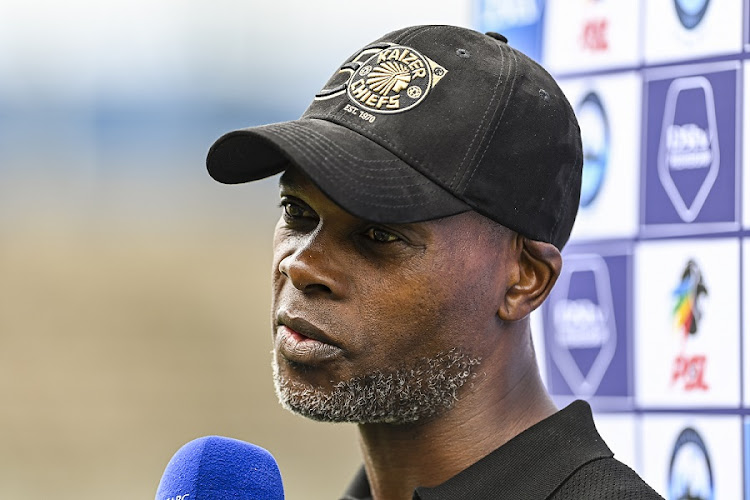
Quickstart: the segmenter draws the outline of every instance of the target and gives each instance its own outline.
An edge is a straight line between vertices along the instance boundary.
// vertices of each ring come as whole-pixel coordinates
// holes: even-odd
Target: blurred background
[[[288,499],[337,499],[360,464],[355,427],[314,423],[288,413],[277,404],[270,377],[270,286],[271,232],[278,216],[276,178],[241,186],[220,186],[205,173],[205,153],[216,138],[231,129],[297,118],[339,64],[355,50],[391,30],[413,24],[441,23],[497,31],[554,72],[580,117],[586,156],[583,206],[566,255],[567,267],[547,305],[534,319],[537,346],[547,384],[561,406],[578,397],[592,402],[600,430],[616,453],[670,499],[690,490],[720,500],[742,498],[748,475],[750,371],[744,369],[749,299],[750,205],[741,195],[750,191],[750,173],[742,154],[748,100],[744,100],[750,7],[741,0],[384,0],[374,3],[336,1],[126,0],[0,0],[0,499],[152,499],[164,467],[177,448],[198,436],[218,434],[253,442],[270,450],[278,460]],[[686,316],[674,316],[680,296],[693,307]],[[688,333],[685,317],[698,325]]]

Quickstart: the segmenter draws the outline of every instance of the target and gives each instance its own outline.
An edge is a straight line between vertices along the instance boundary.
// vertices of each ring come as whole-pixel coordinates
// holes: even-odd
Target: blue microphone
[[[167,465],[154,500],[284,500],[284,494],[280,472],[276,461],[268,451],[258,446],[239,440],[217,436],[209,436],[196,439],[186,444],[176,452]]]

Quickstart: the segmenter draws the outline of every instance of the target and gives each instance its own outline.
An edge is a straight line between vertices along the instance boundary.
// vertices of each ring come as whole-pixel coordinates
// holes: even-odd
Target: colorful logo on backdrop
[[[541,61],[541,54],[544,8],[545,0],[479,0],[479,16],[480,32],[494,31],[501,33],[508,38],[510,44],[536,61]]]
[[[698,334],[702,317],[702,301],[708,293],[701,271],[696,263],[690,259],[686,265],[679,283],[673,292],[674,305],[673,312],[673,329],[679,335],[681,343],[681,351],[675,359],[673,365],[672,384],[679,385],[686,391],[705,391],[709,388],[705,381],[705,374],[707,359],[706,354],[687,354],[687,346],[693,337]]]
[[[576,108],[576,112],[581,130],[584,159],[582,176],[580,207],[588,207],[596,199],[604,182],[609,162],[610,150],[610,127],[606,112],[601,99],[595,92],[590,92],[584,96]]]
[[[674,0],[674,4],[676,12],[681,23],[686,29],[691,30],[700,24],[704,17],[710,3],[710,0]]]
[[[667,500],[714,500],[714,484],[710,457],[704,442],[700,435],[695,429],[688,427],[681,432],[676,440],[670,461],[668,483],[668,493]]]
[[[550,387],[553,394],[561,395],[625,397],[629,395],[626,337],[622,320],[625,312],[627,263],[626,256],[603,257],[597,254],[568,254],[565,258],[565,267],[544,309],[545,329],[545,342],[551,362]]]
[[[646,151],[644,195],[645,203],[642,221],[647,226],[669,225],[686,227],[692,224],[709,224],[735,225],[738,219],[736,185],[738,177],[736,155],[737,69],[664,80],[651,80],[648,84]]]

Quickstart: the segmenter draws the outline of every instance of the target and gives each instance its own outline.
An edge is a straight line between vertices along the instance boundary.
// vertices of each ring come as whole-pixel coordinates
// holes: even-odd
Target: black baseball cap
[[[569,237],[579,204],[582,162],[580,132],[574,112],[556,82],[540,65],[510,46],[502,35],[449,26],[412,26],[392,32],[352,54],[336,71],[300,119],[229,132],[214,143],[207,156],[208,171],[215,180],[230,184],[252,181],[279,173],[292,164],[304,171],[325,194],[350,213],[370,221],[384,223],[409,223],[434,219],[473,210],[529,238],[551,243],[561,250]]]

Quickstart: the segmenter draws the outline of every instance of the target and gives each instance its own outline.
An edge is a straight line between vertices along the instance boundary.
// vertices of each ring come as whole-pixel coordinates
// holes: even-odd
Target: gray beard
[[[431,417],[453,407],[458,400],[458,390],[475,375],[475,369],[480,364],[481,358],[472,358],[455,348],[428,358],[421,358],[404,367],[388,371],[378,371],[339,382],[329,391],[307,384],[287,380],[280,375],[276,356],[273,357],[274,384],[279,401],[284,408],[314,420],[332,422],[404,424]]]

